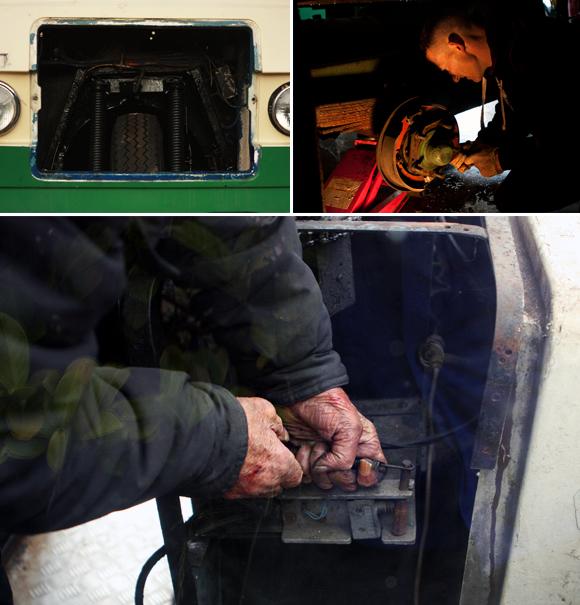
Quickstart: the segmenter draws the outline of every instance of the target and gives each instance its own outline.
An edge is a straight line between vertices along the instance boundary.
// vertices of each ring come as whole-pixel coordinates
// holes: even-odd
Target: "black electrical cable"
[[[249,577],[256,544],[261,527],[264,520],[271,508],[271,499],[268,499],[264,508],[257,522],[255,530],[252,539],[245,568],[240,592],[239,605],[243,605],[245,599],[247,584]]]
[[[144,591],[146,582],[149,575],[154,566],[166,555],[166,547],[163,546],[154,552],[144,565],[137,580],[135,591],[135,605],[144,605]]]
[[[137,581],[135,591],[135,605],[144,605],[144,591],[146,582],[149,575],[154,566],[166,555],[166,547],[163,546],[153,553],[143,566]],[[199,524],[200,520],[206,522],[199,525],[198,531],[206,533],[247,519],[247,515],[235,515],[222,519],[214,520],[210,517],[203,514],[195,516],[188,520],[184,525],[190,526],[194,523]],[[256,532],[258,531],[265,513],[262,513]]]
[[[427,454],[427,460],[424,509],[423,524],[418,554],[414,585],[414,594],[413,605],[420,605],[420,594],[422,571],[425,547],[428,533],[430,517],[432,478],[433,454],[434,448],[432,443],[428,445]],[[427,426],[428,434],[432,432],[433,426],[433,415],[434,401],[439,374],[440,367],[433,367],[433,373],[427,408]]]
[[[418,447],[431,444],[440,441],[446,437],[450,436],[475,423],[478,419],[480,415],[476,415],[467,421],[448,430],[440,433],[432,434],[427,438],[406,443],[395,443],[381,442],[381,447],[388,449],[400,449],[412,447]]]

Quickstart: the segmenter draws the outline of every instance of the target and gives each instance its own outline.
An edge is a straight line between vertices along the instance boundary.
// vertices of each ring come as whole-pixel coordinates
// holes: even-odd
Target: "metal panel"
[[[326,500],[357,500],[380,499],[401,499],[413,497],[413,490],[399,490],[399,471],[389,469],[388,474],[392,477],[382,479],[376,486],[350,493],[343,491],[336,487],[323,492],[319,488],[312,484],[304,484],[296,488],[285,490],[280,497],[283,500],[290,500],[294,499],[307,500],[320,500],[321,492]]]
[[[525,312],[518,335],[519,340],[518,357],[514,380],[513,392],[502,418],[503,430],[500,435],[498,464],[493,468],[480,471],[466,559],[460,605],[495,605],[500,603],[511,545],[518,522],[516,517],[521,483],[525,472],[529,450],[529,439],[534,419],[534,411],[543,361],[543,327],[547,323],[538,292],[538,275],[530,263],[529,253],[524,247],[519,235],[518,223],[513,218],[511,223],[514,230],[513,247],[511,252],[519,257],[525,297]],[[547,552],[541,551],[538,555],[546,562]],[[505,227],[510,225],[510,220],[502,218],[495,220],[505,222]],[[525,603],[532,605],[530,599],[516,602]],[[543,605],[551,601],[544,600],[536,603]]]
[[[482,239],[487,239],[487,231],[481,226],[449,222],[375,221],[359,220],[353,218],[340,219],[306,220],[300,218],[297,222],[297,226],[300,231],[306,231],[373,232],[400,233],[446,234],[476,237]]]
[[[282,538],[283,543],[303,543],[345,545],[352,542],[348,510],[343,502],[337,501],[320,504],[324,501],[317,501],[316,506],[325,506],[325,516],[319,520],[306,516],[303,511],[303,501],[297,500],[282,502],[283,525]]]
[[[256,40],[256,57],[257,69],[269,73],[288,73],[290,64],[290,33],[288,0],[231,0],[211,3],[200,0],[177,0],[166,3],[162,6],[156,0],[102,0],[98,2],[79,2],[75,0],[51,0],[49,8],[45,0],[0,0],[0,7],[6,6],[11,18],[0,21],[0,52],[8,55],[5,67],[6,71],[28,71],[31,64],[28,46],[34,35],[31,31],[34,23],[50,14],[63,19],[75,20],[86,19],[97,23],[103,20],[118,19],[120,24],[127,20],[148,21],[150,25],[157,26],[173,21],[183,24],[202,24],[208,21],[223,21],[223,25],[236,21],[243,20],[254,24]]]
[[[580,488],[580,407],[577,401],[580,385],[578,354],[580,347],[580,264],[578,260],[580,220],[576,214],[521,218],[523,238],[528,245],[536,287],[549,313],[546,321],[534,321],[544,348],[543,357],[536,354],[537,371],[527,376],[518,376],[518,382],[531,381],[536,389],[525,419],[531,426],[529,436],[517,450],[514,446],[514,437],[519,438],[521,426],[514,417],[510,455],[512,460],[517,457],[522,467],[521,476],[510,476],[511,460],[506,470],[506,484],[515,483],[519,495],[512,525],[514,529],[500,601],[501,605],[536,605],[553,604],[577,605],[580,601],[580,530],[577,525],[574,495]]]
[[[483,397],[480,416],[471,465],[475,469],[491,469],[495,467],[506,416],[513,403],[513,396],[516,380],[516,369],[521,342],[524,305],[524,296],[522,276],[513,235],[509,221],[504,218],[487,218],[486,223],[496,285],[496,320],[493,344],[489,364],[488,375]]]

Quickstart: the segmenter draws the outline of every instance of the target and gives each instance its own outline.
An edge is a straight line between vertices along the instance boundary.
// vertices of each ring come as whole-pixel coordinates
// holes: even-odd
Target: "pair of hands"
[[[482,176],[490,178],[503,172],[498,156],[498,148],[475,141],[476,142],[468,142],[461,146],[461,151],[453,159],[451,163],[458,171],[464,172],[473,166],[477,167]]]
[[[329,489],[336,485],[346,491],[355,491],[358,485],[371,486],[378,482],[378,477],[374,471],[361,468],[358,473],[351,469],[357,456],[374,459],[386,462],[374,425],[358,412],[342,388],[334,388],[302,402],[276,410],[268,401],[258,398],[238,398],[246,415],[248,427],[248,449],[237,483],[226,494],[226,498],[271,497],[280,493],[284,489],[312,482],[324,489]],[[291,439],[299,448],[295,455],[283,444]]]

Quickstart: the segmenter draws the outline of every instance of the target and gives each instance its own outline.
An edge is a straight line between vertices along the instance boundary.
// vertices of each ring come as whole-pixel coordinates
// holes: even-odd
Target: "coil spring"
[[[170,172],[183,172],[185,168],[185,110],[184,87],[182,81],[173,81],[169,83],[169,117],[168,121],[169,139],[169,160],[168,164]]]
[[[92,109],[92,117],[90,147],[90,167],[93,172],[100,172],[104,170],[105,154],[105,145],[106,111],[106,97],[107,85],[103,82],[95,81],[93,86]]]

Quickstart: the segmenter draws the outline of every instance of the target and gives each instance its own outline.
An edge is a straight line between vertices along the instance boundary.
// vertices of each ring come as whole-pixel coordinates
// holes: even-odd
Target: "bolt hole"
[[[509,356],[509,355],[513,355],[511,354],[513,353],[511,349],[506,349],[505,352],[505,354]]]

